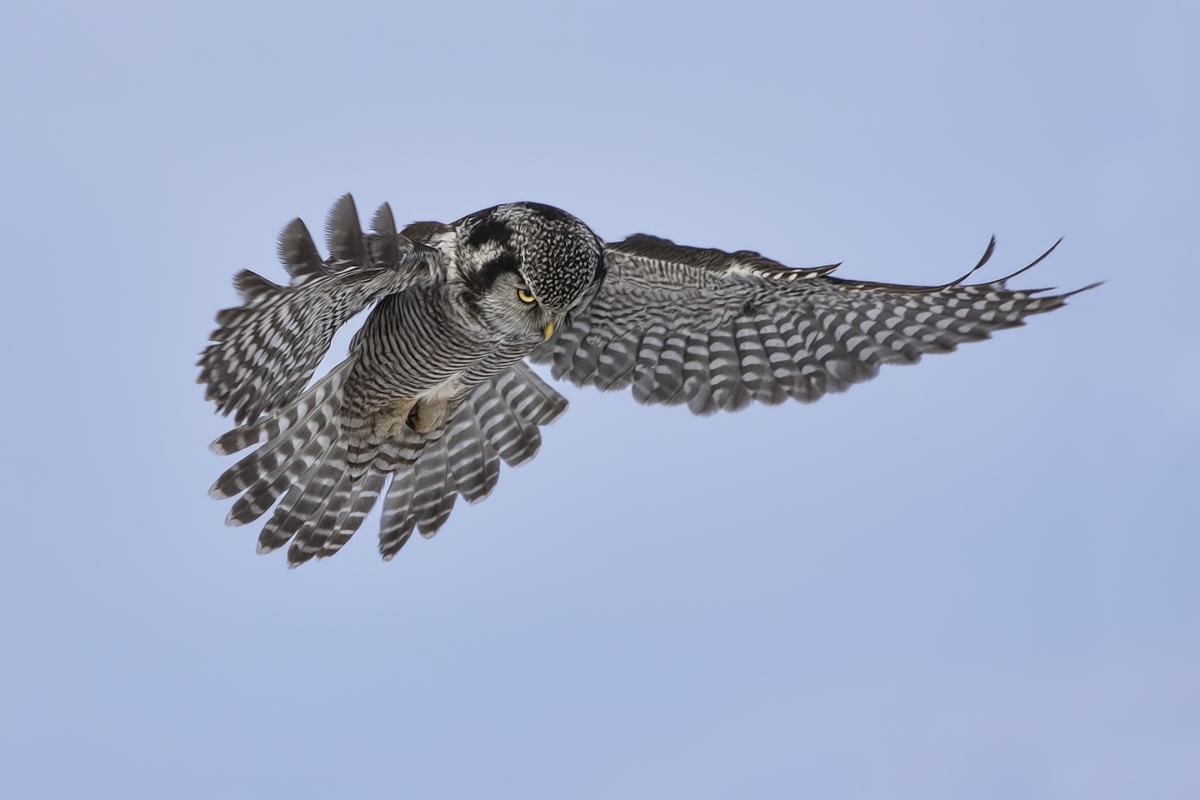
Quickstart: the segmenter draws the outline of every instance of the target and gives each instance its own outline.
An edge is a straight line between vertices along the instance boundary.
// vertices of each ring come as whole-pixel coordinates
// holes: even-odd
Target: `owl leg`
[[[443,425],[447,417],[448,401],[440,398],[436,399],[426,398],[417,404],[413,418],[413,427],[419,433],[428,433],[438,429]]]
[[[388,439],[399,436],[407,422],[417,402],[417,398],[402,398],[395,401],[376,412],[373,427],[376,435],[381,438]]]

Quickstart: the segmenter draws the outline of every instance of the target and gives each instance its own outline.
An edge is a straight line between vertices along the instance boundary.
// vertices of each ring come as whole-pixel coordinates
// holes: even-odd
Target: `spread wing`
[[[363,235],[352,197],[346,194],[332,207],[327,224],[329,258],[322,260],[303,221],[296,219],[282,231],[278,253],[291,279],[289,286],[279,286],[253,272],[244,270],[233,278],[244,305],[220,311],[216,318],[220,327],[209,336],[213,343],[201,354],[198,383],[207,384],[206,399],[213,400],[222,414],[234,413],[237,424],[283,407],[300,394],[328,349],[335,332],[342,324],[379,298],[433,278],[439,262],[436,250],[397,232],[390,208],[386,203],[375,213],[371,234]]]
[[[1054,248],[1017,273],[989,284],[965,285],[965,279],[987,262],[993,252],[994,238],[977,266],[963,278],[943,286],[925,287],[851,281],[830,276],[837,266],[794,270],[751,251],[728,252],[680,246],[664,239],[640,234],[607,246],[608,276],[598,295],[559,334],[538,348],[531,359],[552,364],[553,377],[610,391],[632,386],[633,397],[641,403],[686,404],[697,415],[743,408],[753,400],[774,405],[791,398],[807,403],[875,376],[882,363],[916,364],[924,353],[952,352],[959,343],[987,339],[993,330],[1021,326],[1026,316],[1058,309],[1072,293],[1044,295],[1045,290],[1009,290],[1006,282],[1043,260]]]

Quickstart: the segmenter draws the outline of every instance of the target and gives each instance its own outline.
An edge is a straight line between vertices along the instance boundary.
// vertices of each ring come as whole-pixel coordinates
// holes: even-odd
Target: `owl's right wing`
[[[214,400],[220,413],[233,414],[238,424],[282,408],[301,393],[324,356],[338,327],[383,296],[435,279],[439,271],[439,252],[421,241],[431,233],[431,223],[423,223],[413,238],[397,232],[390,207],[385,202],[375,214],[370,235],[362,233],[352,197],[347,193],[333,207],[326,223],[329,258],[322,260],[304,223],[298,218],[285,227],[279,240],[278,253],[291,279],[289,286],[280,286],[246,269],[233,278],[243,302],[241,306],[220,311],[216,318],[220,327],[209,336],[213,342],[201,355],[198,383],[207,384],[206,399]]]
[[[533,362],[551,362],[553,376],[608,391],[631,387],[634,398],[640,403],[685,404],[697,415],[742,408],[754,400],[773,405],[790,398],[807,403],[875,376],[881,363],[916,363],[924,353],[952,352],[960,343],[988,338],[992,331],[1021,325],[1027,316],[1057,309],[1075,292],[1046,296],[1042,290],[1010,290],[1007,281],[1024,270],[989,284],[968,285],[964,280],[991,257],[994,239],[976,267],[960,279],[941,286],[911,286],[844,280],[829,276],[836,266],[794,270],[751,251],[727,252],[683,246],[640,233],[605,248],[609,274],[595,299],[530,356]]]

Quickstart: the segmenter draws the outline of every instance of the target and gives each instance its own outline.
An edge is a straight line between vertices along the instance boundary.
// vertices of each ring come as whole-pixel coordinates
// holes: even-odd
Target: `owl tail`
[[[352,356],[276,414],[229,431],[210,446],[217,454],[231,454],[261,442],[266,442],[221,475],[208,493],[219,500],[245,492],[232,507],[225,522],[236,527],[260,518],[281,496],[285,496],[259,536],[259,552],[270,552],[295,538],[304,540],[312,530],[335,531],[347,541],[377,499],[383,476],[369,471],[355,480],[347,466],[347,443],[342,430],[340,415],[344,384],[356,360]],[[288,557],[294,565],[308,559]]]
[[[486,499],[498,481],[500,460],[514,467],[533,459],[541,445],[539,427],[558,419],[568,403],[521,362],[475,389],[440,430],[421,435],[410,429],[372,448],[370,458],[364,455],[361,444],[348,443],[341,417],[343,386],[356,359],[352,356],[275,415],[229,431],[211,445],[217,454],[232,454],[259,443],[264,444],[225,472],[209,491],[218,500],[244,492],[228,513],[227,524],[239,526],[260,518],[282,495],[282,499],[259,536],[258,552],[269,552],[291,542],[287,555],[290,566],[336,553],[353,535],[382,493],[389,474],[393,476],[384,505],[379,547],[385,559],[393,557],[416,530],[426,537],[434,535],[447,520],[460,493],[470,504]]]
[[[379,551],[385,560],[391,560],[416,530],[426,538],[434,536],[447,520],[460,493],[470,504],[479,503],[489,495],[498,481],[501,461],[515,467],[533,460],[541,446],[540,426],[550,424],[565,412],[568,402],[521,361],[505,372],[478,386],[455,412],[436,439],[427,440],[418,454],[411,460],[391,442],[381,452],[375,464],[393,459],[395,473],[386,494],[379,534]]]

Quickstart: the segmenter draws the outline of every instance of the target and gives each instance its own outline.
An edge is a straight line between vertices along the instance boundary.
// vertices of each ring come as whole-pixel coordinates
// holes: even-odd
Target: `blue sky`
[[[1200,102],[1200,3],[1153,0],[1142,3],[667,3],[113,4],[9,3],[0,12],[0,234],[4,246],[3,499],[5,556],[0,585],[0,795],[15,797],[573,797],[1138,798],[1200,795],[1200,344],[1197,336]],[[452,219],[501,201],[534,200],[565,207],[610,240],[641,230],[698,246],[754,249],[796,267],[843,261],[843,276],[939,284],[973,265],[994,232],[1000,246],[984,277],[999,277],[1066,239],[1021,285],[1071,288],[1108,281],[1052,315],[820,401],[704,418],[564,385],[571,411],[547,431],[537,460],[509,471],[485,504],[459,507],[435,540],[413,542],[389,565],[377,559],[373,516],[338,557],[289,572],[281,555],[255,556],[255,530],[223,527],[227,507],[204,494],[224,464],[205,445],[228,427],[203,401],[193,364],[240,268],[279,278],[274,236],[297,214],[318,229],[330,203],[349,190],[365,211],[387,199],[399,220]]]

